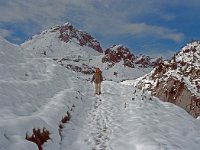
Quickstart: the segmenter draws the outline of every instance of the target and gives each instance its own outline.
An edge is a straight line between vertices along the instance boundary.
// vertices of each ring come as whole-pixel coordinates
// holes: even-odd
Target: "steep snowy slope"
[[[90,106],[91,100],[88,96],[85,100],[85,96],[82,96],[82,92],[92,91],[92,87],[88,86],[84,88],[81,86],[89,84],[85,81],[79,81],[73,72],[71,72],[56,64],[52,59],[46,58],[33,58],[35,57],[24,58],[22,51],[18,46],[13,45],[2,39],[0,42],[1,48],[1,57],[6,61],[1,61],[0,68],[1,66],[0,79],[0,150],[13,150],[32,149],[37,150],[37,145],[25,140],[26,134],[31,135],[34,128],[38,128],[43,129],[44,126],[51,134],[50,137],[53,141],[49,141],[54,150],[59,149],[58,146],[61,138],[58,131],[61,119],[72,109],[72,105],[76,105],[77,108],[80,107]],[[92,95],[88,93],[90,97]]]
[[[176,54],[174,56],[169,62],[160,63],[160,65],[155,68],[152,72],[139,80],[137,87],[151,91],[152,94],[158,97],[162,100],[174,103],[182,107],[192,115],[196,117],[200,116],[200,42],[196,41],[188,44],[184,47]]]

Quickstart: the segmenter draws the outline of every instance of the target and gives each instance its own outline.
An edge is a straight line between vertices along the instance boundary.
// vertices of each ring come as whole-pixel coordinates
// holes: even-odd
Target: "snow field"
[[[164,103],[146,93],[131,86],[120,85],[119,83],[105,81],[103,84],[103,94],[96,97],[92,108],[88,109],[88,112],[81,115],[71,120],[69,124],[66,124],[63,134],[64,136],[62,149],[66,149],[66,148],[75,150],[82,149],[86,150],[90,149],[101,150],[119,150],[123,149],[132,150],[158,150],[163,149],[170,150],[174,149],[189,150],[189,149],[198,150],[199,146],[199,121],[193,118],[182,109],[170,103]],[[80,124],[80,120],[84,121]],[[72,135],[70,137],[66,135]]]

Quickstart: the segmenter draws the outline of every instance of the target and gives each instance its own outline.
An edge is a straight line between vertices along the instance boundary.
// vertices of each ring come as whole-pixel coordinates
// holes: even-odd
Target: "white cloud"
[[[173,41],[179,42],[184,38],[184,34],[180,33],[169,33],[167,34],[162,36],[163,38],[168,39],[175,40]]]
[[[28,33],[33,33],[39,30],[42,30],[46,28],[57,24],[61,24],[68,21],[76,25],[82,29],[88,32],[92,32],[104,35],[129,34],[140,36],[151,35],[158,38],[169,39],[176,41],[180,41],[183,37],[183,34],[170,29],[164,27],[160,27],[156,25],[148,25],[143,21],[145,23],[137,23],[137,19],[139,17],[143,17],[148,14],[152,14],[163,19],[167,20],[171,20],[175,18],[174,14],[167,13],[162,10],[163,5],[169,4],[169,1],[151,0],[139,0],[141,1],[135,0],[75,0],[42,0],[44,1],[36,0],[22,0],[18,1],[8,0],[0,0],[4,2],[0,7],[0,23],[20,23],[23,27],[23,23]],[[181,3],[177,0],[174,0],[177,2],[175,3]],[[29,28],[28,24],[33,24]],[[136,23],[132,24],[130,22],[136,22]]]
[[[145,51],[145,54],[151,57],[152,58],[156,58],[161,57],[165,60],[167,60],[171,59],[175,52],[171,50],[168,50],[164,49],[166,50],[152,51],[151,50]]]
[[[184,35],[184,34],[176,32],[175,30],[170,29],[158,26],[146,25],[148,24],[142,23],[137,23],[133,24],[128,24],[123,27],[124,32],[126,32],[130,34],[132,34],[136,36],[138,35],[139,36],[148,36],[146,35],[159,38],[164,39],[169,39],[174,41],[179,42],[183,39]]]

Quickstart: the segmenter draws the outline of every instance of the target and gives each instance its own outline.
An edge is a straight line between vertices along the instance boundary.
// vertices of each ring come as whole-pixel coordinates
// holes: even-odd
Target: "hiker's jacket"
[[[97,84],[101,83],[103,80],[102,72],[101,71],[99,72],[95,72],[92,78],[92,81],[90,82],[93,82]]]

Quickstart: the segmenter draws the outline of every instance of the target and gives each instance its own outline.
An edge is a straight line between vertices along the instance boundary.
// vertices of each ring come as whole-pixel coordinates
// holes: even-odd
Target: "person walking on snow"
[[[93,75],[91,82],[94,82],[95,84],[95,93],[98,95],[102,94],[101,93],[101,83],[103,80],[102,71],[98,68],[96,68],[96,70],[94,74]]]

